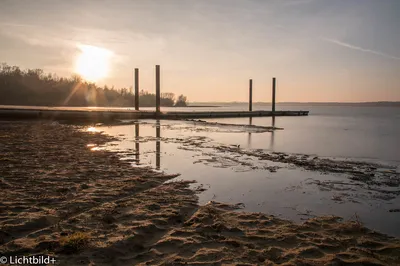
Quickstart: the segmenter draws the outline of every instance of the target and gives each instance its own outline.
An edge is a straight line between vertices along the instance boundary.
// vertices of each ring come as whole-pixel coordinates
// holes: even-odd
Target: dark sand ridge
[[[188,189],[188,182],[163,183],[174,176],[165,176],[148,169],[132,168],[129,163],[120,160],[118,154],[104,151],[91,151],[87,144],[101,145],[113,139],[102,134],[80,132],[78,127],[46,123],[0,123],[0,187],[2,191],[0,206],[0,255],[55,254],[60,265],[112,265],[165,264],[174,265],[189,264],[218,265],[222,264],[263,265],[281,264],[286,265],[397,265],[400,260],[400,240],[365,229],[359,221],[340,222],[337,217],[323,217],[311,219],[301,225],[263,214],[235,212],[236,206],[213,203],[200,207],[196,205],[197,199],[194,191]]]
[[[248,133],[260,133],[271,132],[275,130],[280,130],[284,128],[273,127],[271,126],[245,125],[213,122],[209,122],[201,120],[185,119],[186,120],[174,119],[169,120],[172,121],[179,121],[179,123],[160,124],[161,127],[166,130],[171,129],[182,129],[194,131],[199,132],[228,132],[226,133],[232,132],[239,133],[237,132]],[[154,123],[142,121],[143,120],[114,120],[109,122],[97,123],[96,126],[116,126],[120,125],[149,124],[154,125]],[[166,119],[162,121],[167,121]],[[180,122],[184,121],[184,123]]]

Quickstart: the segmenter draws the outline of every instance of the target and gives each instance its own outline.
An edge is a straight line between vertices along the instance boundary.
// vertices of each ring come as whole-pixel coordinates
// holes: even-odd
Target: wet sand
[[[134,168],[129,162],[121,160],[118,153],[91,149],[116,139],[96,132],[81,132],[82,127],[43,122],[0,122],[0,187],[1,191],[0,214],[0,255],[46,254],[56,256],[59,265],[200,265],[238,264],[243,265],[272,264],[297,265],[396,265],[400,262],[400,243],[398,239],[374,232],[364,227],[360,221],[342,221],[337,217],[319,217],[308,220],[301,225],[264,214],[240,212],[239,207],[212,202],[204,206],[198,206],[196,192],[189,189],[190,181],[164,183],[177,175],[164,175],[147,168]],[[322,160],[321,169],[333,169]],[[358,177],[358,172],[351,171],[348,175]],[[295,160],[296,164],[304,164],[303,160]],[[275,156],[261,159],[274,160]]]

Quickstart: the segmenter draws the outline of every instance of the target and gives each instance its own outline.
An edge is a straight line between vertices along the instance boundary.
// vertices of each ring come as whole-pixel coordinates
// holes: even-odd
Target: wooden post
[[[159,113],[160,111],[160,65],[156,65],[156,112]]]
[[[139,111],[139,69],[137,68],[135,68],[135,110]]]
[[[251,113],[252,109],[252,79],[250,79],[249,82],[249,110]]]
[[[275,105],[276,89],[276,79],[275,76],[272,80],[272,112],[274,116],[275,110]]]

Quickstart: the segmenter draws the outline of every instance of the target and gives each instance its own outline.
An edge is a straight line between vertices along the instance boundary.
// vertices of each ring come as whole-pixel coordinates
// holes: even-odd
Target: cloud
[[[283,5],[286,6],[293,6],[306,4],[310,4],[316,1],[317,0],[287,0],[283,2]]]
[[[40,26],[23,24],[9,23],[0,22],[0,37],[1,35],[22,41],[29,45],[33,46],[48,47],[50,48],[55,47],[70,47],[74,44],[72,41],[62,37],[58,37],[54,32]]]
[[[41,26],[28,24],[18,23],[12,23],[0,21],[0,26],[13,27],[22,27],[37,28]]]
[[[355,50],[359,51],[373,54],[387,58],[396,60],[400,60],[400,57],[395,56],[391,55],[378,51],[367,49],[357,46],[347,43],[335,39],[327,38],[322,38],[323,40],[340,46]]]

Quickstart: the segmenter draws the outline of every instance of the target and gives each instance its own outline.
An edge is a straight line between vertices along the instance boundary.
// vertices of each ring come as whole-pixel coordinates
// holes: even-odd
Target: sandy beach
[[[197,191],[189,188],[191,181],[165,182],[178,176],[162,174],[149,168],[133,167],[128,161],[120,160],[120,154],[95,148],[117,139],[101,133],[86,131],[84,126],[63,125],[56,122],[0,122],[0,186],[1,192],[0,213],[0,254],[4,256],[36,255],[41,254],[55,256],[59,265],[276,265],[400,265],[400,240],[363,227],[361,220],[344,221],[338,217],[330,216],[311,218],[300,224],[262,213],[240,212],[240,206],[214,202],[199,207],[197,199]],[[300,167],[321,171],[334,172],[340,167],[335,162],[318,158],[292,158],[284,154],[260,155],[255,152],[262,160],[290,162]],[[361,163],[357,165],[357,170],[349,163],[340,169],[352,178],[363,181],[369,186],[380,180],[368,174],[374,171]],[[390,179],[386,186],[398,186],[398,180]],[[225,152],[233,147],[217,147]]]

